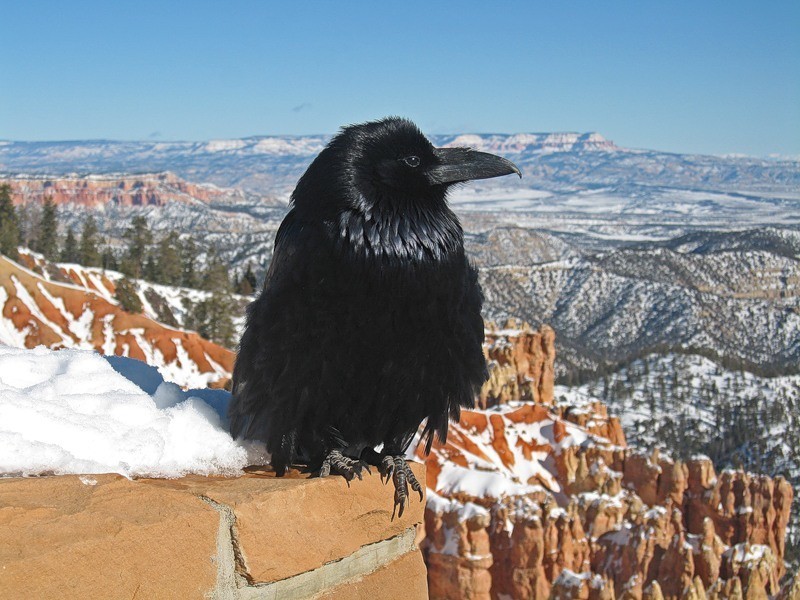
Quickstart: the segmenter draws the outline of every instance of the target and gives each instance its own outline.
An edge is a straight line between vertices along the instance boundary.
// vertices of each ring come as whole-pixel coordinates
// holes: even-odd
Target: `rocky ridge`
[[[694,155],[622,148],[597,133],[553,132],[545,133],[431,135],[430,139],[436,146],[468,146],[505,155],[519,165],[525,177],[522,187],[534,186],[552,190],[601,185],[638,184],[701,189],[761,190],[766,189],[796,190],[800,177],[797,161]],[[309,162],[331,138],[327,135],[302,136],[254,136],[249,138],[192,142],[90,140],[65,142],[0,142],[0,171],[8,173],[29,173],[55,175],[79,172],[107,173],[172,171],[184,178],[260,193],[267,189],[286,197]]]
[[[690,354],[648,355],[582,385],[570,386],[558,385],[555,390],[556,398],[567,403],[582,402],[589,398],[599,399],[620,416],[629,444],[641,449],[670,448],[674,457],[687,459],[696,454],[708,455],[718,468],[742,466],[751,471],[768,474],[782,474],[796,490],[800,484],[800,374],[768,377],[720,364],[707,357]],[[800,550],[800,511],[794,511],[787,535],[786,560],[797,567]]]
[[[797,342],[800,325],[800,250],[793,230],[757,229],[743,232],[686,236],[666,241],[603,251],[579,256],[546,242],[550,255],[534,249],[545,240],[541,234],[511,255],[519,261],[500,264],[490,262],[490,257],[502,254],[509,241],[530,238],[517,229],[500,237],[500,230],[493,232],[500,248],[483,240],[471,242],[481,263],[481,281],[486,297],[485,313],[489,319],[503,319],[512,316],[535,322],[549,322],[559,333],[562,369],[593,369],[666,348],[689,348],[742,361],[750,365],[783,372],[800,361],[800,347]],[[528,248],[532,258],[520,255]],[[535,264],[537,256],[545,259]]]
[[[777,595],[785,570],[783,555],[794,490],[783,477],[769,477],[730,469],[717,474],[709,458],[699,455],[685,461],[671,459],[663,450],[644,453],[628,447],[620,423],[598,400],[559,402],[553,398],[554,333],[548,326],[536,331],[511,323],[508,328],[487,331],[486,353],[492,375],[481,393],[479,409],[464,412],[444,444],[436,444],[427,460],[429,497],[425,515],[426,537],[424,544],[431,598],[752,598]]]

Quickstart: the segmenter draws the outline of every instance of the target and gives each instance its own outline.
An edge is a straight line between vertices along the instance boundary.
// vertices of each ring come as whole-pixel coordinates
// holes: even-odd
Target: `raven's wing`
[[[280,471],[281,455],[285,455],[286,464],[292,463],[298,418],[306,409],[303,396],[297,398],[296,389],[286,389],[287,374],[300,369],[292,362],[298,354],[293,348],[300,336],[303,316],[301,295],[308,291],[308,281],[317,269],[315,259],[323,250],[323,236],[318,227],[298,219],[295,211],[291,210],[282,223],[277,234],[271,263],[260,296],[248,307],[246,325],[241,339],[233,375],[232,400],[229,408],[230,428],[232,436],[258,439],[267,442],[267,448],[273,455],[273,465]]]
[[[450,320],[446,334],[446,345],[455,359],[447,362],[440,367],[441,372],[453,374],[453,378],[449,381],[446,407],[437,406],[428,415],[426,424],[422,434],[426,454],[430,452],[435,435],[442,444],[446,442],[450,421],[459,422],[461,408],[474,409],[475,398],[479,395],[482,386],[489,376],[486,361],[483,354],[484,326],[482,315],[483,294],[479,282],[478,271],[461,253],[462,265],[458,270],[459,276],[453,278],[459,281],[458,301],[453,304],[447,314]]]

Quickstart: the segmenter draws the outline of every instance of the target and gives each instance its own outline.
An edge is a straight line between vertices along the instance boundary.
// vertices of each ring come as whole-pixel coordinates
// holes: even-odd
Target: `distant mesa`
[[[614,151],[622,149],[596,132],[579,133],[574,132],[554,133],[480,134],[432,135],[431,139],[438,145],[472,147],[479,150],[507,153],[536,152],[603,151]],[[241,139],[223,139],[210,141],[204,145],[203,150],[210,153],[223,153],[313,156],[323,149],[330,136],[314,135],[310,136],[259,136]]]
[[[507,135],[503,134],[466,134],[458,135],[451,139],[445,139],[443,145],[450,146],[463,146],[472,147],[478,150],[506,154],[561,152],[584,151],[618,151],[622,149],[598,133],[580,133],[567,132],[563,133],[524,133]]]
[[[796,190],[800,180],[798,161],[739,157],[693,155],[622,147],[597,132],[490,133],[433,134],[429,137],[436,146],[467,146],[486,151],[512,156],[523,172],[522,186],[537,189],[557,189],[604,185],[668,186],[684,189],[719,189],[781,192]],[[42,174],[61,177],[71,173],[155,173],[170,171],[189,181],[212,183],[225,188],[236,188],[260,195],[268,194],[287,197],[309,163],[330,140],[330,135],[274,135],[189,142],[148,140],[128,142],[90,140],[59,142],[10,142],[0,146],[0,171],[7,174]]]

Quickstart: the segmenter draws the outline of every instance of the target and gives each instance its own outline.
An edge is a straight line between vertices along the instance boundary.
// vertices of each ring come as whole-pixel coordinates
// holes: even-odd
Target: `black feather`
[[[430,143],[410,121],[394,118],[344,128],[308,167],[292,196],[292,207],[276,235],[274,253],[262,292],[249,308],[233,376],[233,398],[230,410],[232,435],[264,440],[277,472],[282,473],[299,458],[317,466],[328,452],[337,448],[355,455],[365,448],[381,445],[395,454],[404,451],[423,421],[425,446],[429,452],[433,439],[446,440],[449,419],[458,419],[461,407],[470,407],[487,374],[482,348],[481,292],[476,272],[465,257],[461,225],[446,203],[447,184],[431,183],[431,173],[442,161]],[[414,168],[402,159],[413,154],[422,163]]]

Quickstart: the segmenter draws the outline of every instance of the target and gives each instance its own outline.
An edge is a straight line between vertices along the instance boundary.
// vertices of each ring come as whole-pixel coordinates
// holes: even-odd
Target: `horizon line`
[[[707,156],[721,158],[742,158],[796,162],[800,161],[800,154],[785,154],[778,152],[773,152],[759,155],[739,152],[729,152],[717,153],[665,150],[646,147],[635,147],[621,146],[597,130],[580,131],[574,130],[556,130],[548,131],[490,132],[469,131],[442,133],[429,133],[425,135],[434,136],[457,136],[468,135],[491,136],[536,135],[572,134],[581,136],[588,135],[598,135],[605,141],[610,143],[617,149],[621,150],[657,152],[663,154],[702,156]],[[218,137],[202,139],[184,139],[110,138],[82,138],[60,139],[26,140],[0,138],[0,147],[12,144],[63,144],[96,143],[187,144],[199,144],[226,141],[237,141],[276,138],[312,138],[316,137],[327,138],[333,137],[337,133],[310,133],[308,134],[252,134],[241,137]]]

